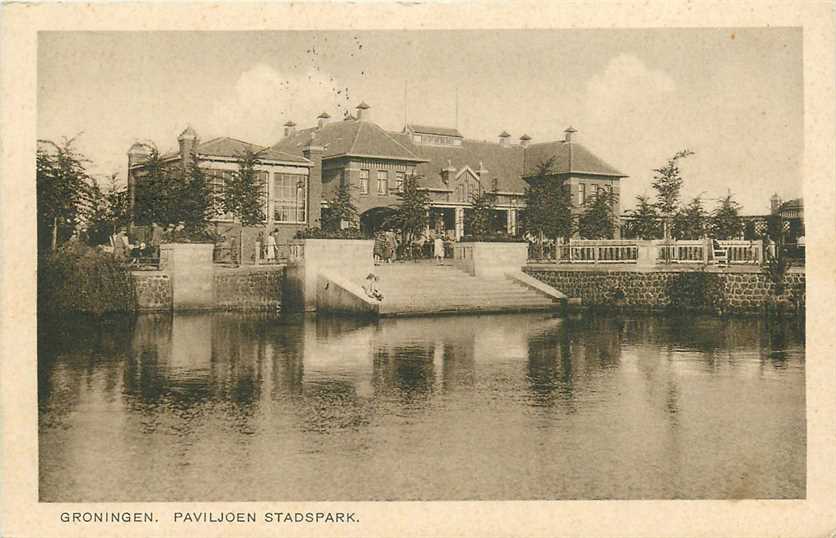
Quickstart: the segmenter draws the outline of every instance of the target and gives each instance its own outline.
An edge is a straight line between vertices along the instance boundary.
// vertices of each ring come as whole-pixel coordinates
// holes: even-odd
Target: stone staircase
[[[441,314],[448,313],[538,311],[558,309],[560,304],[547,295],[507,278],[481,278],[472,276],[453,266],[428,263],[397,263],[375,267],[375,273],[379,278],[377,286],[384,296],[380,309],[380,316]]]

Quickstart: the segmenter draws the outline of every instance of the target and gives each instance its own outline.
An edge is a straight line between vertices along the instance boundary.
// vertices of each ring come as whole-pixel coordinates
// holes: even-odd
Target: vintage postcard
[[[830,3],[420,3],[4,4],[2,121],[3,479],[0,536],[831,536],[836,532],[833,337],[836,175],[834,156],[834,9]]]

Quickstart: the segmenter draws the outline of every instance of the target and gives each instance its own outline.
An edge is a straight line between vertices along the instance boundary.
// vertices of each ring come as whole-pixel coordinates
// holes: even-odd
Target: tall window
[[[405,178],[405,172],[396,172],[395,183],[395,188],[396,192],[403,192],[403,186]]]
[[[580,206],[584,204],[586,200],[586,184],[582,183],[579,184],[578,197],[578,205]]]
[[[279,173],[275,172],[273,176],[273,221],[279,223],[305,223],[307,210],[307,176],[303,175]]]
[[[369,194],[369,170],[363,168],[360,172],[360,188],[361,194]]]
[[[256,175],[258,179],[258,183],[260,184],[262,189],[261,198],[262,204],[262,208],[264,212],[265,220],[269,212],[268,186],[269,178],[269,173],[266,171],[256,171]]]
[[[229,170],[209,169],[205,171],[209,179],[212,196],[214,219],[219,220],[229,221],[233,220],[233,214],[223,212],[223,203],[228,181],[231,181],[233,172]]]
[[[377,170],[377,195],[386,195],[388,192],[388,172],[385,170]]]

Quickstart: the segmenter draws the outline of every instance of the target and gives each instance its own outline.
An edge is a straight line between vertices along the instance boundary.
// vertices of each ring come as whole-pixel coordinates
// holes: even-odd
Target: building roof
[[[442,182],[441,170],[448,167],[448,162],[460,172],[466,165],[476,173],[481,166],[488,170],[488,177],[497,182],[497,189],[501,192],[523,193],[527,185],[523,178],[533,173],[538,165],[554,157],[552,172],[556,174],[587,174],[622,178],[628,177],[597,157],[581,144],[561,141],[532,144],[525,148],[520,145],[503,145],[493,142],[464,139],[461,146],[441,146],[413,144],[408,134],[392,135],[399,137],[402,144],[410,148],[413,152],[427,161],[417,167],[416,173],[425,176],[424,187],[441,189],[449,187]]]
[[[557,174],[565,174],[569,173],[598,175],[623,178],[627,176],[595,155],[584,146],[576,142],[554,141],[534,144],[530,144],[526,150],[526,168],[524,175],[529,175],[535,172],[537,166],[554,156],[553,172]]]
[[[241,156],[248,150],[259,154],[259,159],[296,163],[310,164],[310,161],[302,156],[286,152],[270,147],[266,147],[254,144],[229,137],[218,137],[198,144],[194,150],[198,155],[208,157],[237,158]],[[179,151],[173,151],[162,155],[163,160],[180,156]]]
[[[429,126],[416,124],[407,124],[407,130],[415,133],[424,134],[441,135],[443,136],[462,137],[461,133],[455,128]]]
[[[622,178],[627,176],[599,158],[578,142],[559,141],[530,144],[526,147],[492,142],[463,139],[461,145],[452,146],[414,144],[410,132],[460,136],[457,130],[408,124],[404,132],[388,132],[372,122],[348,118],[343,121],[327,123],[323,126],[299,130],[272,146],[272,150],[302,157],[304,146],[313,145],[323,146],[323,159],[347,156],[373,157],[417,163],[416,172],[424,177],[423,186],[428,188],[447,189],[441,178],[441,171],[450,164],[459,171],[467,167],[476,172],[482,167],[488,170],[488,177],[496,182],[499,192],[523,193],[527,184],[523,178],[534,172],[537,165],[554,156],[553,174],[586,174]]]
[[[299,130],[275,144],[272,149],[299,156],[303,156],[303,148],[310,144],[323,147],[323,159],[345,156],[357,156],[376,157],[417,162],[424,160],[408,146],[403,144],[402,137],[384,130],[375,123],[353,119],[328,123],[320,127]]]

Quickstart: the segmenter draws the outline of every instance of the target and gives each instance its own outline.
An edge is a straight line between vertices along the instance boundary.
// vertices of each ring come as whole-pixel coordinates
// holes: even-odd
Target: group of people
[[[373,252],[375,264],[378,265],[382,263],[391,263],[396,259],[399,242],[394,231],[380,231],[375,234]]]
[[[262,232],[258,234],[256,247],[260,254],[260,258],[265,260],[268,262],[275,262],[278,258],[278,242],[277,244],[278,229],[274,228],[265,238]]]
[[[450,241],[445,235],[439,232],[431,232],[426,235],[421,235],[409,244],[404,246],[402,254],[407,258],[414,257],[422,258],[426,257],[435,259],[437,263],[441,263],[448,255]],[[395,232],[389,231],[380,231],[375,234],[373,251],[375,264],[391,263],[396,260],[401,244]]]
[[[121,227],[116,233],[111,236],[111,247],[114,256],[120,259],[130,259],[132,263],[138,263],[143,259],[155,259],[159,257],[159,249],[163,234],[163,229],[155,223],[152,223],[145,238],[147,241],[139,240],[132,244],[125,227]]]
[[[431,232],[429,236],[423,235],[415,241],[415,250],[424,256],[433,258],[438,263],[442,263],[447,256],[446,251],[450,242],[446,236],[439,232]]]

